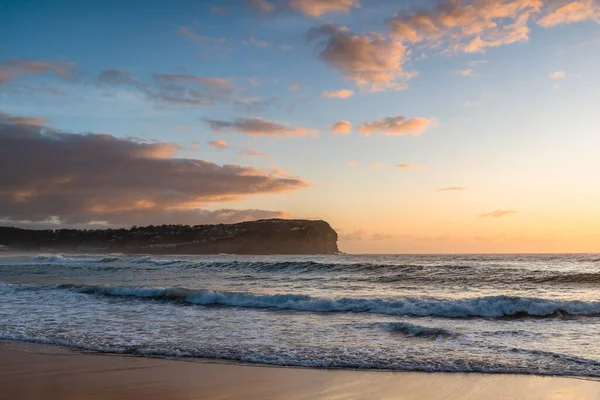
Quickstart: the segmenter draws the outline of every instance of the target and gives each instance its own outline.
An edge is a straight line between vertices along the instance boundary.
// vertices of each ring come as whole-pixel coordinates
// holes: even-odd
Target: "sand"
[[[541,399],[565,400],[582,399],[600,399],[600,382],[583,379],[513,375],[462,373],[378,372],[269,367],[196,361],[187,361],[82,353],[59,347],[16,342],[0,341],[0,399],[20,400],[41,399],[66,399],[70,400],[105,399],[119,400],[124,399],[163,400],[182,399],[422,399],[536,400]]]

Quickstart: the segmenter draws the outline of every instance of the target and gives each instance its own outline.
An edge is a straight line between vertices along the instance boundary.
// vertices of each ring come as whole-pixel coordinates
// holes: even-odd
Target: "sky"
[[[95,228],[177,223],[227,223],[264,218],[325,219],[338,233],[340,250],[350,253],[463,253],[600,252],[600,4],[597,0],[398,0],[202,0],[140,1],[2,0],[0,6],[0,224],[34,228]]]

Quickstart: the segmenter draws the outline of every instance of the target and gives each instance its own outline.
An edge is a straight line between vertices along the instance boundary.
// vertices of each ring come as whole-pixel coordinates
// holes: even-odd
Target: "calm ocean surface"
[[[475,371],[600,377],[600,255],[350,255],[328,256],[218,256],[28,255],[0,254],[0,338],[57,344],[103,352],[184,357],[202,357],[291,366],[434,371]]]

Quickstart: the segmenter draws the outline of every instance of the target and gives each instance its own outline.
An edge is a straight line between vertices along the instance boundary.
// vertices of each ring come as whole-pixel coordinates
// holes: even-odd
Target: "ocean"
[[[162,256],[15,254],[0,254],[0,339],[54,344],[97,352],[225,360],[287,366],[381,370],[503,373],[600,377],[600,255],[340,255],[318,256]]]

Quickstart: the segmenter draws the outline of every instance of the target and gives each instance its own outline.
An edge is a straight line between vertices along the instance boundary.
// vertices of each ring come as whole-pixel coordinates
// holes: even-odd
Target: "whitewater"
[[[206,358],[275,365],[328,368],[503,373],[600,377],[600,281],[600,255],[341,255],[319,256],[187,256],[24,254],[0,253],[0,339],[62,345],[81,350],[151,356]]]

